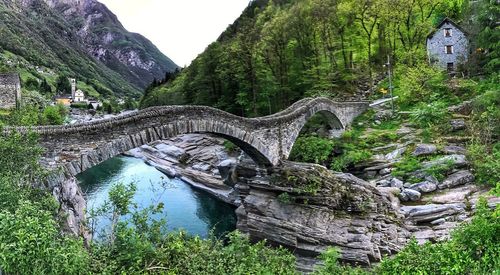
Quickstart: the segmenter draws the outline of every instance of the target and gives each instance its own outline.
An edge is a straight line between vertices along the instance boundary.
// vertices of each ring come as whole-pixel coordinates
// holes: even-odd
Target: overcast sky
[[[225,30],[228,25],[234,22],[248,4],[250,0],[98,0],[107,6],[116,15],[128,31],[140,33],[152,41],[159,49],[179,66],[187,65]]]

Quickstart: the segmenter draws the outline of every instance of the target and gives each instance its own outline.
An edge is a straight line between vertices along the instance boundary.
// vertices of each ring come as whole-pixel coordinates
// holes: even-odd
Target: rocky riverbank
[[[479,197],[488,191],[473,184],[474,178],[467,168],[468,164],[460,146],[452,145],[438,149],[428,144],[412,145],[411,136],[408,144],[390,144],[382,148],[374,148],[375,152],[389,151],[375,156],[374,160],[357,166],[354,172],[361,178],[345,173],[334,173],[321,166],[288,162],[265,172],[237,150],[229,152],[222,139],[214,136],[190,134],[140,147],[130,151],[126,154],[142,159],[170,177],[178,177],[195,187],[205,191],[226,202],[237,206],[238,229],[249,234],[253,240],[267,239],[269,243],[290,248],[299,256],[299,268],[307,272],[317,261],[317,256],[330,246],[339,247],[342,261],[364,265],[369,265],[380,260],[382,256],[397,253],[413,235],[421,243],[428,241],[434,242],[448,238],[451,230],[471,217]],[[413,154],[429,154],[447,152],[422,164],[424,168],[445,162],[449,170],[444,179],[439,181],[419,170],[415,175],[423,177],[423,181],[409,184],[391,174],[394,166],[410,147]],[[414,130],[404,125],[398,132],[409,136]],[[495,196],[487,196],[492,207],[499,202]]]
[[[240,199],[236,190],[229,185],[224,183],[229,181],[230,170],[234,167],[240,154],[239,150],[230,151],[225,148],[223,139],[208,135],[188,134],[186,135],[181,135],[175,138],[156,142],[136,148],[126,153],[126,155],[142,159],[148,164],[154,167],[169,177],[177,177],[194,187],[200,189],[209,193],[223,201],[238,206],[240,203]]]

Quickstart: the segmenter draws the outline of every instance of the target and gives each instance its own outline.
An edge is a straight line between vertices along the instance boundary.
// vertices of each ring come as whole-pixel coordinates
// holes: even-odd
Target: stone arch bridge
[[[295,141],[306,122],[315,114],[321,113],[326,116],[330,125],[334,129],[345,129],[354,119],[368,108],[370,102],[336,102],[326,98],[307,98],[297,102],[288,108],[278,113],[268,116],[256,118],[243,118],[214,108],[203,106],[162,106],[149,108],[113,118],[72,125],[59,126],[19,127],[7,128],[6,131],[16,130],[21,133],[31,131],[40,134],[40,144],[46,151],[41,163],[52,171],[61,167],[67,177],[74,176],[108,159],[112,158],[129,150],[157,140],[170,138],[180,134],[195,133],[212,133],[223,137],[235,143],[260,165],[265,166],[274,166],[287,159]]]

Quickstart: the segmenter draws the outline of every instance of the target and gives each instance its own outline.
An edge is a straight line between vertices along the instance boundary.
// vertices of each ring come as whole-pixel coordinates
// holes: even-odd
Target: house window
[[[454,67],[454,63],[452,62],[448,63],[447,64],[447,69],[449,72],[453,71]]]
[[[452,54],[453,52],[453,47],[452,45],[449,45],[445,46],[445,53],[448,54]]]
[[[444,31],[444,36],[447,37],[451,37],[452,35],[452,29],[450,28],[445,28]]]

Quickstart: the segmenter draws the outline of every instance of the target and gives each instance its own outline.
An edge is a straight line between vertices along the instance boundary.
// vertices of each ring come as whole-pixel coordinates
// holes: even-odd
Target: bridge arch
[[[24,132],[32,131],[40,135],[40,145],[46,149],[46,153],[41,161],[43,165],[50,169],[63,168],[67,176],[73,176],[108,159],[116,156],[134,148],[162,139],[167,139],[178,135],[192,133],[211,133],[227,139],[236,144],[259,164],[263,166],[277,165],[283,160],[287,159],[295,141],[301,130],[309,119],[317,113],[326,115],[332,128],[343,129],[358,115],[368,108],[368,102],[335,102],[326,98],[307,98],[297,102],[288,108],[276,114],[258,118],[243,118],[214,108],[203,106],[163,106],[153,107],[112,118],[80,124],[61,126],[43,126],[31,128],[21,127],[4,128],[4,133],[13,131]]]

